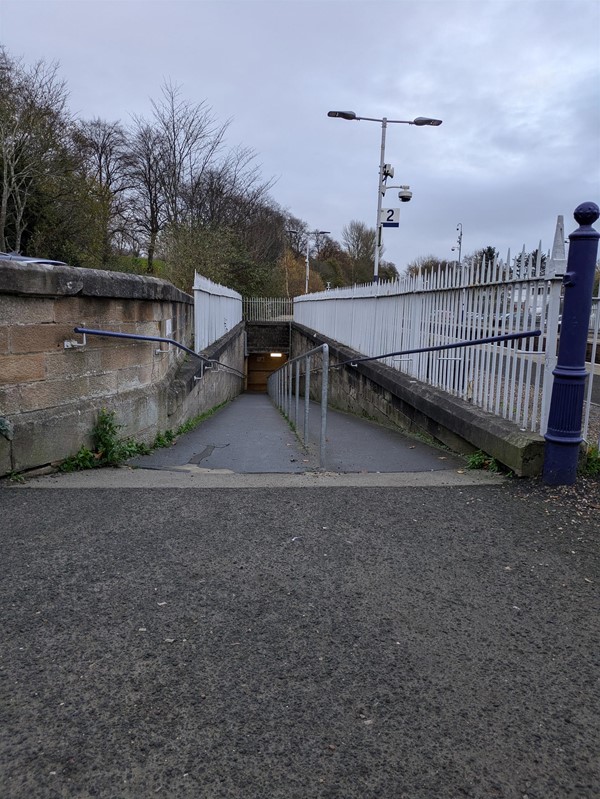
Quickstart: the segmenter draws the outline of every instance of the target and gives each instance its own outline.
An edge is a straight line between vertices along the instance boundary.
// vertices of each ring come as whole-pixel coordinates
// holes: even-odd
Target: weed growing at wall
[[[175,442],[176,438],[176,434],[172,430],[168,430],[163,433],[158,432],[151,446],[151,449],[165,448],[171,446]]]
[[[600,451],[597,446],[590,447],[580,468],[579,471],[582,476],[589,477],[596,477],[600,476]]]
[[[493,458],[480,450],[467,457],[467,469],[481,469],[496,473],[501,471],[501,465]]]
[[[225,401],[210,409],[192,418],[178,427],[175,434],[175,437],[180,436],[194,429],[203,421],[204,421],[226,405],[227,405],[229,401]]]
[[[126,460],[137,455],[150,453],[150,448],[146,445],[135,441],[130,438],[121,439],[118,432],[124,427],[115,421],[115,412],[102,409],[99,414],[97,422],[92,431],[93,449],[91,450],[82,446],[76,455],[63,461],[59,468],[62,471],[69,472],[106,466],[118,466]]]
[[[96,424],[92,431],[93,449],[83,447],[73,456],[67,459],[59,466],[59,471],[70,472],[110,466],[118,466],[129,459],[139,455],[146,455],[155,449],[172,446],[176,441],[178,437],[192,430],[228,403],[224,402],[211,409],[194,417],[178,427],[176,431],[168,430],[157,434],[151,446],[136,441],[131,438],[120,439],[119,431],[124,427],[116,422],[114,411],[101,410]]]

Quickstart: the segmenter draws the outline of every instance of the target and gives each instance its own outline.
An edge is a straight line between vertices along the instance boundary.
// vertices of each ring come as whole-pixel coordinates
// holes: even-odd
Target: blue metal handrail
[[[85,335],[93,335],[156,342],[171,344],[179,348],[197,358],[210,366],[215,364],[229,370],[241,378],[245,378],[244,373],[219,361],[207,358],[173,339],[162,337],[118,332],[92,329],[81,327],[75,327],[74,332]]]
[[[469,340],[458,342],[394,352],[373,356],[350,359],[333,365],[329,368],[338,368],[345,365],[355,366],[357,363],[382,359],[395,356],[414,354],[452,349],[483,344],[537,337],[541,336],[541,330],[536,330],[519,333],[505,334],[501,335]]]

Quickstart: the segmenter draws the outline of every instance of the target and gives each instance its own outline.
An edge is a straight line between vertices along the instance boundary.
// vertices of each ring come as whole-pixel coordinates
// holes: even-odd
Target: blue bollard
[[[591,226],[600,216],[600,210],[595,203],[588,202],[577,206],[573,216],[580,227],[569,235],[570,245],[566,273],[563,280],[565,289],[557,365],[553,372],[554,378],[545,447],[543,482],[548,485],[571,485],[576,481],[580,445],[582,441],[582,417],[586,378],[585,360],[589,320],[591,311],[594,275],[600,234]]]

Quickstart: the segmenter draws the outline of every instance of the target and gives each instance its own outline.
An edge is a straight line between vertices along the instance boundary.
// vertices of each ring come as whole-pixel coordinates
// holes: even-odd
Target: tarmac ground
[[[376,462],[358,471],[253,472],[189,462],[226,441],[213,426],[171,464],[40,477],[0,488],[2,598],[0,794],[8,799],[143,799],[150,797],[277,799],[596,799],[600,794],[600,523],[600,504],[568,501],[563,491],[465,470],[463,462],[439,450],[419,450],[424,471],[376,472]],[[423,442],[393,438],[411,456]],[[282,430],[280,442],[292,467],[290,442]]]

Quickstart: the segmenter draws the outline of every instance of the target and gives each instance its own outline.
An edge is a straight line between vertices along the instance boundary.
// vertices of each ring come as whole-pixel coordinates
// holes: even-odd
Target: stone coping
[[[150,301],[172,301],[192,305],[194,301],[192,297],[165,280],[154,277],[128,273],[58,265],[40,264],[0,259],[0,294],[6,294],[45,297],[69,297],[73,296],[96,297]]]

